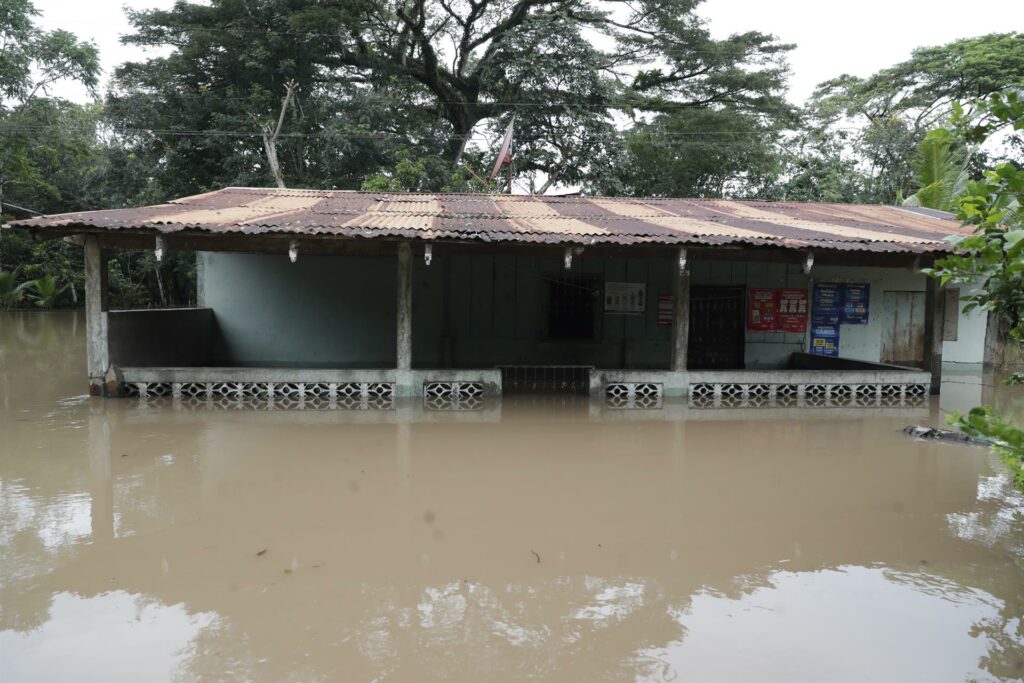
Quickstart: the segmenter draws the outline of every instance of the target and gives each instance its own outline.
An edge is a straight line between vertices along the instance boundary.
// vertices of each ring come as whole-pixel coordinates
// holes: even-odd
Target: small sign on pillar
[[[670,294],[659,294],[657,302],[657,324],[661,326],[668,326],[672,325],[674,317],[674,297]]]

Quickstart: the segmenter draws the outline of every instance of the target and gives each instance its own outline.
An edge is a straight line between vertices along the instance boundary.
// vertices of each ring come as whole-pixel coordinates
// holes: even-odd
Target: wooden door
[[[885,291],[883,297],[885,321],[882,336],[881,362],[902,365],[921,365],[924,361],[925,299],[925,292],[897,291]]]

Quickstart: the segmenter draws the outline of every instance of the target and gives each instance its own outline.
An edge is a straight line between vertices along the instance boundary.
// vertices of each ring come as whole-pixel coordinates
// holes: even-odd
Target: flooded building
[[[56,215],[14,223],[42,238],[71,238],[86,248],[89,391],[98,395],[310,397],[364,401],[399,397],[468,398],[514,392],[588,393],[631,402],[683,395],[699,401],[729,397],[819,396],[834,400],[924,395],[938,390],[943,362],[981,364],[990,360],[993,336],[986,314],[964,314],[958,288],[945,288],[919,271],[950,250],[947,238],[965,231],[948,213],[898,207],[701,200],[485,195],[442,195],[243,188],[229,188],[149,207]],[[109,311],[104,248],[193,251],[197,254],[199,299],[196,309]]]

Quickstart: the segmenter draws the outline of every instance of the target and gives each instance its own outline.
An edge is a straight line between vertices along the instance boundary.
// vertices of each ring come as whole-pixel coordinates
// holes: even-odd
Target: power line
[[[239,27],[203,27],[178,25],[174,26],[162,25],[155,27],[159,30],[170,31],[265,35],[270,36],[332,38],[345,38],[338,32],[314,31],[285,31],[254,28],[250,29]],[[86,22],[74,20],[57,19],[47,22],[56,25],[87,25],[121,28],[123,24],[108,22]],[[721,49],[697,48],[687,48],[691,52],[700,54],[719,55],[725,54],[737,47],[723,42]],[[766,55],[777,55],[787,51],[776,47],[776,49],[758,49],[740,50],[745,56]]]
[[[482,132],[476,132],[464,135],[455,134],[379,133],[372,132],[360,133],[325,131],[315,132],[282,132],[279,137],[312,138],[331,138],[335,137],[367,139],[443,139],[447,140],[476,139],[490,140],[494,137]],[[155,135],[261,137],[262,133],[257,131],[221,129],[165,129],[155,128],[110,126],[114,132],[128,132],[151,133]],[[645,138],[655,140],[680,138],[685,139],[718,135],[750,135],[764,137],[796,131],[792,129],[764,129],[759,130],[707,131],[681,131],[644,135]],[[54,126],[39,124],[20,124],[4,125],[0,121],[0,129],[9,131],[38,132],[57,127],[67,131],[91,132],[106,125],[91,126],[85,123],[78,127],[72,125]],[[616,135],[601,135],[587,134],[584,139],[617,139]],[[622,136],[629,134],[627,129]]]
[[[494,139],[482,133],[474,133],[467,135],[458,135],[378,133],[352,133],[321,131],[309,133],[281,133],[280,138],[304,139],[395,140],[413,142],[449,142],[459,140],[477,140],[489,143]],[[151,134],[155,136],[190,137],[261,138],[263,133],[255,131],[212,129],[178,129],[128,128],[114,128],[115,133]],[[723,140],[711,141],[695,140],[690,136],[705,136],[714,132],[681,132],[676,134],[661,134],[644,136],[644,141],[654,143],[670,143],[674,146],[704,146],[708,145],[746,147],[755,140]],[[48,130],[52,126],[17,124],[11,126],[0,126],[6,131],[37,132]],[[578,139],[579,144],[625,139],[626,133],[622,137],[611,135],[585,135]],[[780,144],[770,136],[770,130],[763,133],[769,143]],[[95,132],[94,128],[85,126],[77,130],[84,133]],[[729,134],[740,134],[748,131],[719,132]],[[72,126],[59,127],[66,131],[75,130]],[[543,137],[536,140],[543,143]],[[749,131],[751,135],[758,131]]]
[[[43,214],[37,211],[11,203],[7,201],[0,202],[0,207],[6,206],[29,214],[38,216],[42,216]]]
[[[486,100],[479,101],[443,100],[429,97],[421,102],[410,101],[411,97],[384,96],[375,94],[368,96],[357,91],[350,96],[351,101],[368,101],[410,106],[432,107],[436,105],[474,107],[496,106],[504,108],[522,107],[545,108],[584,108],[614,110],[635,109],[652,112],[675,109],[708,109],[708,103],[696,103],[669,101],[658,102],[646,101],[610,100],[606,102],[593,102],[562,100],[530,101]],[[180,97],[212,97],[219,101],[252,101],[256,95],[244,96],[221,96],[209,91],[187,91],[183,92],[161,93],[150,92],[121,95],[125,100],[136,94],[144,96],[173,98]],[[279,99],[278,93],[267,92],[270,98]],[[228,84],[220,86],[212,86],[208,89],[233,87]]]

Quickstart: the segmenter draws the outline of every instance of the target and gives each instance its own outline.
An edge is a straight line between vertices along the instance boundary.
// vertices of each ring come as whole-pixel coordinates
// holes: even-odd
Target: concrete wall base
[[[441,397],[454,393],[458,397],[487,398],[501,396],[501,372],[493,369],[468,369],[412,370],[402,371],[395,369],[323,369],[232,367],[128,367],[120,369],[120,376],[128,395],[150,395],[152,389],[153,395],[181,395],[194,396],[216,394],[224,396],[258,396],[312,392],[316,395],[359,392],[395,398]]]
[[[590,392],[591,396],[607,396],[617,394],[634,397],[640,392],[646,392],[648,386],[656,387],[661,397],[670,398],[692,396],[694,387],[712,387],[711,392],[721,393],[723,387],[730,387],[729,391],[744,391],[744,387],[765,387],[766,392],[777,386],[808,387],[828,387],[841,385],[850,387],[901,386],[930,385],[931,373],[911,369],[877,366],[875,369],[839,370],[812,370],[796,369],[693,371],[612,370],[596,369],[591,371]]]

